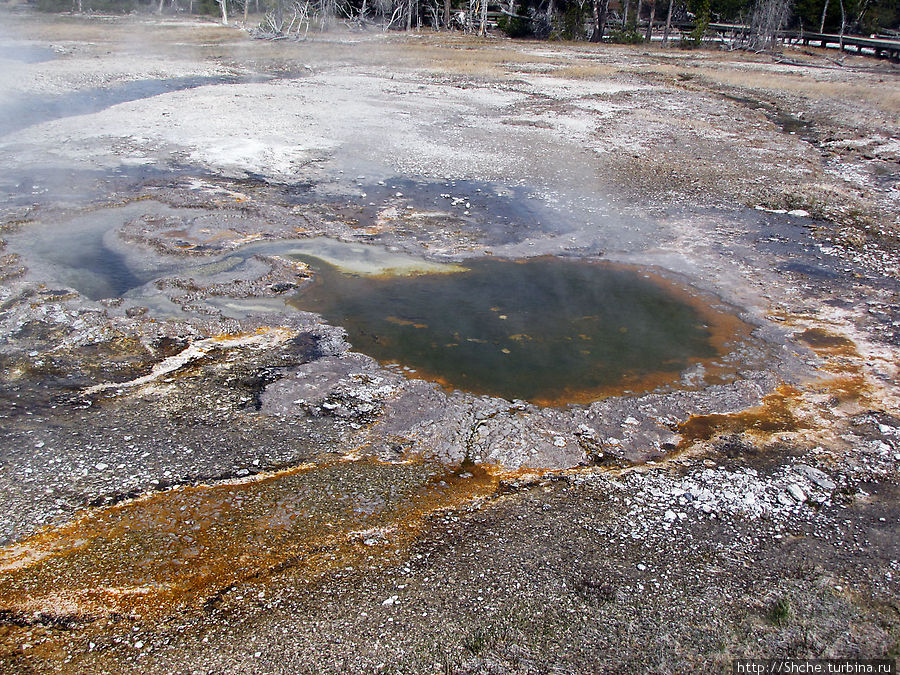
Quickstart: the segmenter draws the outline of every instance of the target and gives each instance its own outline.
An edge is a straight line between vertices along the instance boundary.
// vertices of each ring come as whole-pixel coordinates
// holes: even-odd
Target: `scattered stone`
[[[791,507],[794,506],[795,502],[787,492],[779,492],[777,499],[780,504],[787,507]]]
[[[836,488],[836,483],[833,481],[822,471],[804,464],[800,464],[794,467],[796,472],[809,480],[824,490],[831,491]]]
[[[799,485],[793,483],[787,486],[787,490],[792,498],[801,504],[806,501],[807,497],[803,490],[801,489]]]

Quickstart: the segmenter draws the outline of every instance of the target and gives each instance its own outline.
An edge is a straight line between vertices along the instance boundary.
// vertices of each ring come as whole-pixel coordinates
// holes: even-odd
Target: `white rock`
[[[788,485],[787,489],[790,495],[798,502],[803,503],[807,498],[805,494],[799,485],[793,483]]]
[[[107,469],[108,465],[104,463],[100,462],[95,465],[95,469],[99,471],[103,471]]]
[[[388,598],[382,602],[383,607],[384,606],[391,606],[397,603],[399,598],[399,596],[397,595],[393,595]]]
[[[670,521],[675,521],[678,517],[676,513],[672,510],[667,510],[664,515],[665,520]]]

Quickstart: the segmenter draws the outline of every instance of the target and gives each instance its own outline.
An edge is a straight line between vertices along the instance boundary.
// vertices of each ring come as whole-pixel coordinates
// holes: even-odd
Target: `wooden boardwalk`
[[[900,40],[894,40],[883,38],[869,38],[845,35],[842,37],[838,35],[793,31],[794,35],[790,35],[787,39],[793,39],[807,45],[811,42],[818,42],[820,46],[826,47],[830,44],[838,45],[842,50],[853,46],[859,54],[864,50],[870,50],[876,56],[890,59],[895,62],[900,62]]]
[[[857,53],[871,55],[882,58],[887,58],[895,62],[900,62],[900,40],[877,37],[866,37],[793,30],[782,30],[777,33],[778,39],[788,42],[801,43],[807,45],[813,43],[824,48],[834,44],[843,50],[853,47]],[[749,26],[737,24],[709,23],[708,29],[722,35],[736,38],[748,35],[750,30]],[[683,30],[687,29],[692,30],[693,26],[678,27]]]

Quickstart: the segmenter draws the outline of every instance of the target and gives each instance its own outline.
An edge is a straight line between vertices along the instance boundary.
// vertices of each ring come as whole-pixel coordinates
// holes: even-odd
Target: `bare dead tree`
[[[222,22],[225,26],[228,24],[227,5],[227,0],[216,0],[216,3],[220,6],[222,17]]]
[[[266,13],[255,35],[259,37],[274,39],[282,39],[286,38],[301,39],[305,38],[309,31],[313,10],[312,3],[308,0],[300,0],[287,4],[283,0],[279,0],[273,10]]]
[[[320,26],[320,31],[324,32],[332,22],[338,13],[336,0],[320,0],[319,22]]]
[[[756,0],[752,14],[749,39],[749,48],[759,51],[771,51],[775,50],[778,33],[784,26],[791,8],[791,0]]]
[[[431,19],[432,26],[434,30],[439,30],[441,25],[442,13],[441,6],[437,0],[426,0],[422,13],[427,14]]]
[[[402,0],[398,1],[393,10],[390,20],[382,25],[382,30],[385,31],[389,30],[394,23],[399,19],[400,19],[405,9],[406,3]]]

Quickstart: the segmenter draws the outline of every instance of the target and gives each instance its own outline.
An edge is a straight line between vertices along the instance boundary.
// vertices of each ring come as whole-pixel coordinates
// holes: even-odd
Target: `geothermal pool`
[[[467,261],[445,273],[363,275],[343,272],[331,264],[310,256],[296,256],[316,270],[315,281],[290,301],[295,307],[321,314],[328,322],[346,328],[352,347],[385,363],[398,363],[450,388],[543,404],[586,401],[628,388],[643,389],[674,378],[694,363],[720,355],[720,336],[733,318],[702,303],[686,289],[634,267],[545,256],[526,260],[484,258]]]

